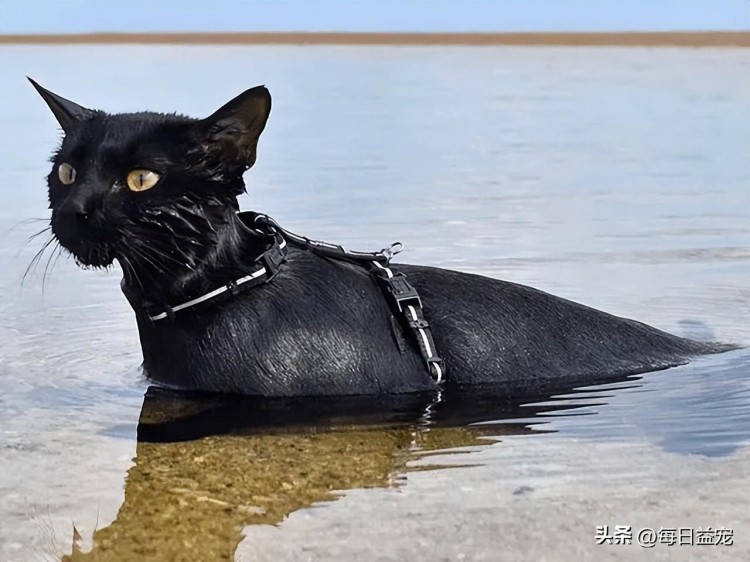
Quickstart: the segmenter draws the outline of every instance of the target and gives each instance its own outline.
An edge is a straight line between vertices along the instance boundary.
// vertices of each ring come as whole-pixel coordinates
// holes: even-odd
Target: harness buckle
[[[410,327],[416,329],[424,329],[429,327],[429,324],[427,320],[423,319],[418,319],[414,320],[410,319],[407,322]]]
[[[165,309],[165,313],[167,314],[168,319],[172,322],[174,322],[176,317],[174,309],[170,306],[168,305],[163,305]]]
[[[445,371],[444,362],[441,358],[437,356],[433,356],[425,359],[427,364],[429,373],[437,384],[441,384],[444,379],[444,375]]]
[[[422,307],[421,300],[416,290],[407,280],[405,274],[398,272],[392,277],[379,276],[378,278],[385,284],[391,296],[394,300],[399,310],[403,312],[404,307],[410,303]]]
[[[258,261],[262,263],[266,270],[266,279],[267,281],[276,275],[281,265],[285,260],[285,255],[279,246],[278,241],[268,250],[262,254]]]

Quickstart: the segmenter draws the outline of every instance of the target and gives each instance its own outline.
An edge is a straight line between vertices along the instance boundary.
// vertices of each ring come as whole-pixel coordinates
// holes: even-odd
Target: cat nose
[[[63,209],[66,214],[73,215],[78,220],[84,222],[90,220],[100,206],[100,202],[91,197],[87,197],[78,195],[80,196],[70,196],[65,203]]]
[[[70,209],[74,215],[78,218],[83,220],[87,220],[90,214],[90,205],[87,205],[86,201],[78,200],[74,200],[71,204]]]

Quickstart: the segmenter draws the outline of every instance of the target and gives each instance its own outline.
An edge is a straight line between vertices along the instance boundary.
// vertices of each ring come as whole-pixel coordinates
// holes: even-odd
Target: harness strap
[[[371,274],[380,282],[400,313],[407,326],[410,330],[425,363],[429,373],[438,385],[443,382],[444,372],[443,360],[438,356],[429,325],[423,314],[422,302],[416,290],[406,279],[406,275],[400,272],[394,273],[390,268],[376,261],[371,261],[368,267]]]
[[[270,248],[261,254],[256,261],[257,267],[244,276],[201,296],[174,306],[163,306],[161,312],[151,312],[148,305],[144,304],[147,316],[153,323],[167,318],[174,320],[177,312],[193,307],[227,292],[231,295],[236,295],[241,291],[269,282],[286,260],[287,243],[329,258],[353,262],[365,268],[381,285],[392,304],[398,311],[404,324],[408,327],[430,374],[438,385],[444,380],[444,367],[442,359],[438,356],[428,323],[423,314],[422,302],[416,290],[406,279],[406,275],[400,272],[394,273],[389,265],[391,258],[403,249],[403,244],[397,242],[378,252],[358,252],[348,250],[342,246],[314,240],[287,231],[266,215],[246,211],[239,214],[247,226],[272,237],[274,241]]]
[[[264,227],[280,234],[293,245],[305,249],[311,250],[320,255],[335,259],[340,259],[362,264],[373,262],[377,262],[387,265],[394,256],[402,251],[404,245],[400,242],[396,242],[378,252],[363,252],[348,250],[341,245],[337,245],[322,241],[314,240],[294,233],[281,227],[275,220],[267,215],[244,210],[239,215],[247,218],[249,223]]]
[[[291,232],[283,228],[273,219],[267,215],[251,212],[242,212],[251,222],[268,228],[280,234],[293,245],[301,248],[310,250],[326,257],[353,262],[363,266],[377,279],[400,314],[402,319],[411,332],[429,373],[438,385],[444,378],[444,365],[442,359],[438,356],[429,325],[424,317],[421,300],[416,290],[407,280],[405,274],[393,272],[389,266],[390,260],[403,249],[403,244],[396,242],[378,252],[360,252],[348,250],[342,246],[310,239]]]
[[[269,282],[276,274],[285,260],[288,249],[286,240],[278,233],[274,233],[273,237],[274,241],[270,248],[261,254],[256,261],[256,267],[243,277],[230,281],[226,284],[201,296],[173,306],[163,305],[163,311],[159,312],[153,310],[148,304],[143,305],[148,318],[152,323],[169,318],[173,321],[177,312],[190,308],[216,297],[224,293],[228,293],[233,296],[244,290]]]

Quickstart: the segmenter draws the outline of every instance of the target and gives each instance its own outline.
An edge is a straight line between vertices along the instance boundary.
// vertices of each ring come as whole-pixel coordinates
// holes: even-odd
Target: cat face
[[[48,178],[52,232],[63,248],[70,252],[81,266],[104,267],[119,259],[124,268],[162,270],[171,264],[190,268],[207,253],[216,242],[217,231],[230,220],[237,208],[236,197],[245,190],[242,174],[255,163],[258,139],[265,126],[271,107],[270,93],[262,86],[250,89],[228,103],[206,119],[198,120],[182,116],[151,113],[109,114],[84,108],[31,82],[54,113],[65,135],[59,150],[53,156],[53,166]]]

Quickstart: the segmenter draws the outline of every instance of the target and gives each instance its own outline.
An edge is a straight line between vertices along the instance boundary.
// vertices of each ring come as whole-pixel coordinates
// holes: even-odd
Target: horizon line
[[[750,47],[750,31],[705,30],[701,31],[622,31],[560,32],[144,32],[139,33],[119,32],[102,32],[59,34],[0,34],[0,44],[139,44],[210,44],[344,45],[459,45],[473,46],[514,45],[521,46],[548,45],[571,46],[660,46],[709,47]]]

